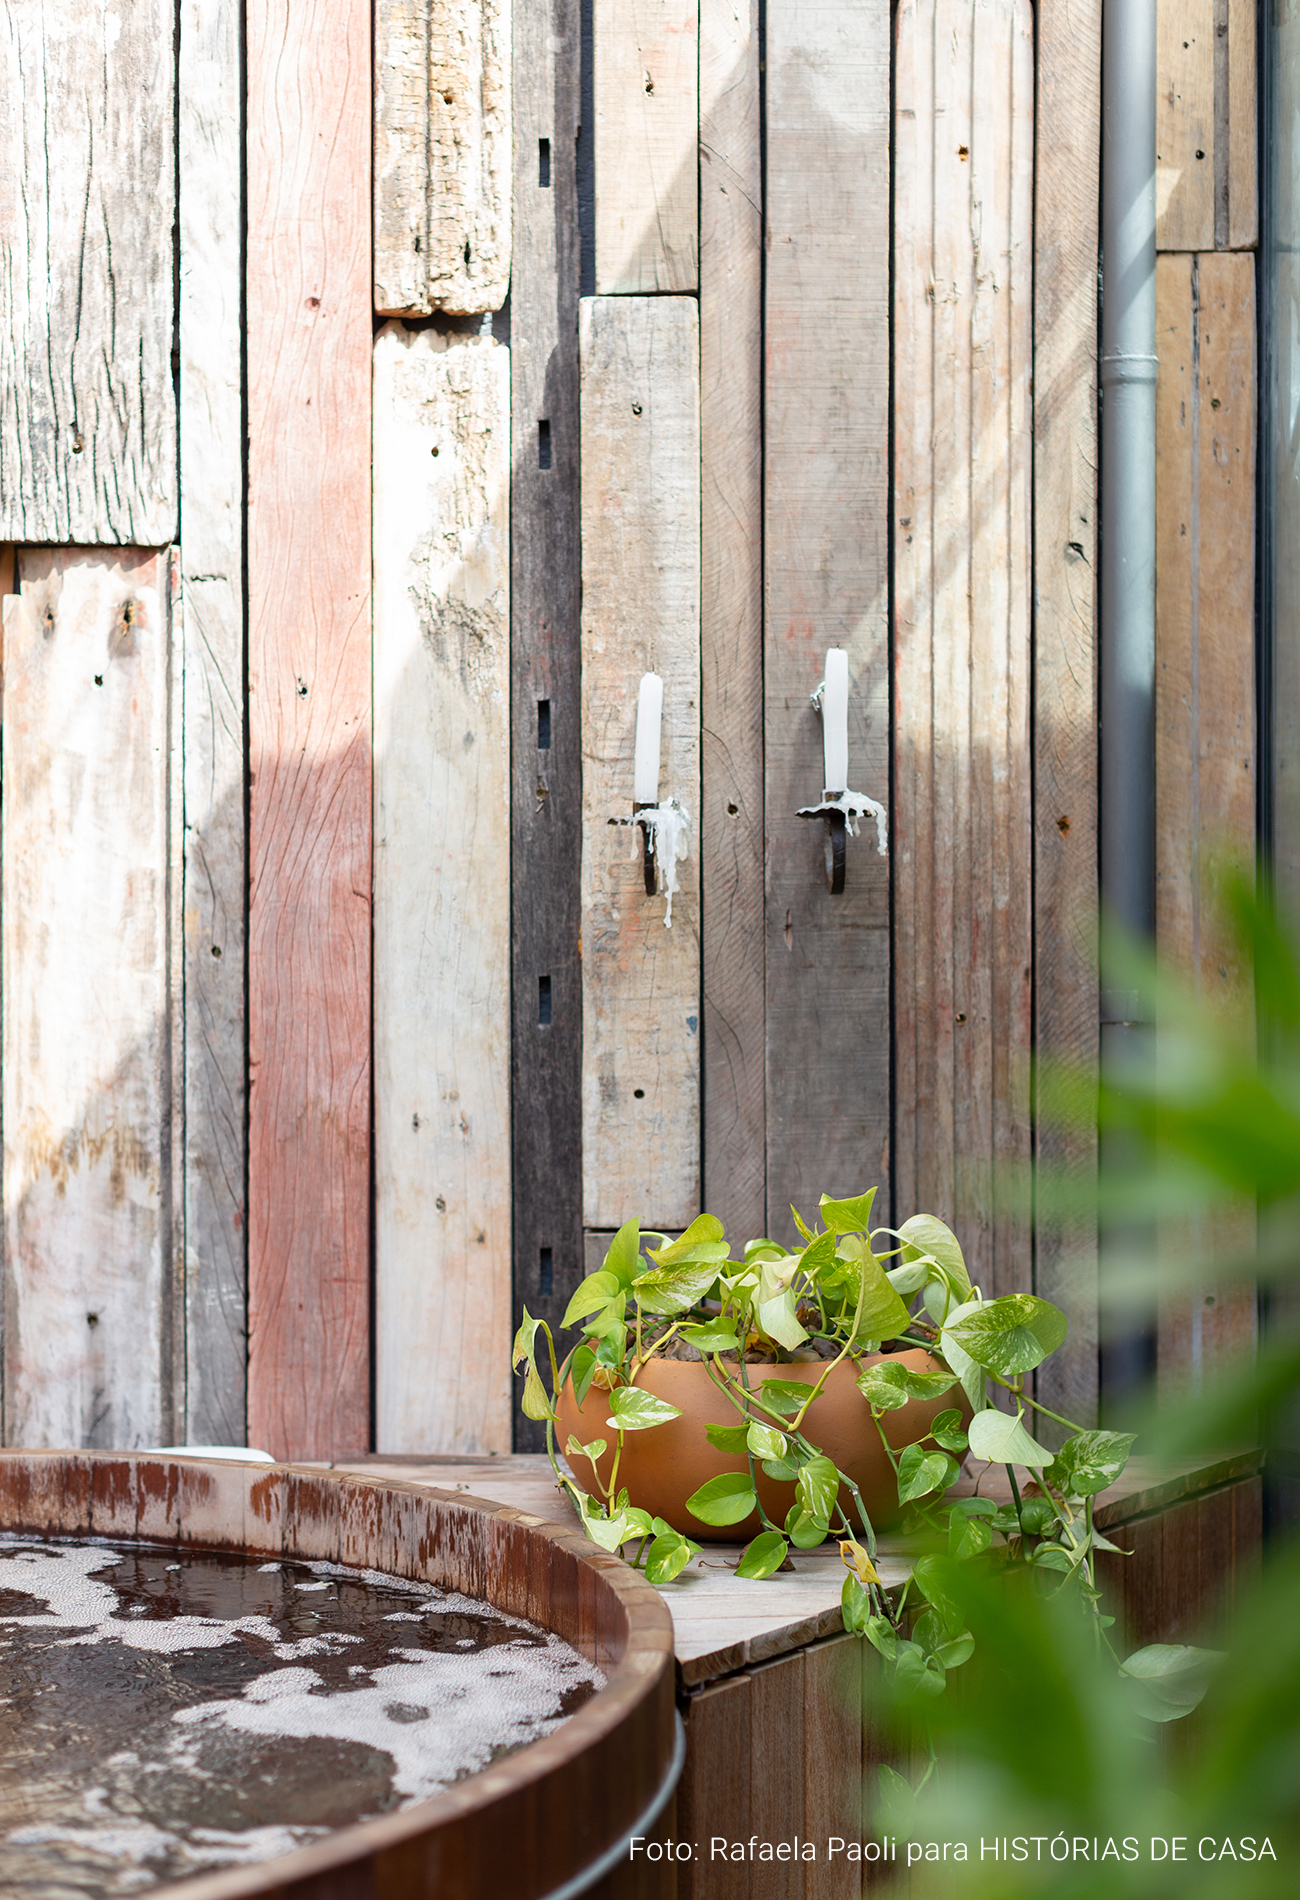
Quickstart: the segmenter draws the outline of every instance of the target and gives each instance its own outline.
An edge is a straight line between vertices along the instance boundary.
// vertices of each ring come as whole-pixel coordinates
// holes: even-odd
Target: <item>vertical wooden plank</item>
[[[987,1290],[1020,1291],[1028,1277],[1024,1232],[998,1175],[1030,1155],[1028,1080],[1031,1015],[1031,768],[1029,717],[1032,302],[1033,21],[1022,0],[999,0],[974,10],[936,0],[905,0],[898,13],[895,222],[895,826],[897,1185],[900,1208],[933,1210],[954,1224],[974,1278]]]
[[[249,0],[247,49],[250,813],[249,1430],[252,1441],[283,1457],[342,1455],[368,1443],[371,770],[370,511],[371,400],[370,9],[358,0]]]
[[[376,1278],[376,1444],[382,1452],[509,1450],[510,1240],[509,923],[509,352],[489,337],[460,339],[390,323],[376,339],[374,416],[375,728],[375,914],[374,1059]]]
[[[805,1809],[805,1780],[796,1765],[803,1762],[806,1750],[805,1653],[797,1651],[750,1671],[751,1687],[749,1707],[750,1795],[751,1819],[761,1841],[770,1844],[810,1838]],[[807,1867],[801,1862],[758,1859],[748,1865],[749,1893],[753,1900],[803,1900]]]
[[[1228,0],[1228,80],[1226,108],[1228,143],[1227,177],[1228,189],[1227,247],[1231,249],[1253,249],[1258,239],[1257,57],[1255,0]]]
[[[878,0],[848,8],[823,0],[771,0],[767,12],[767,176],[765,577],[765,744],[768,1228],[791,1238],[789,1204],[814,1209],[822,1189],[840,1195],[889,1178],[889,869],[868,826],[848,845],[847,886],[836,898],[826,892],[822,824],[795,816],[823,791],[821,723],[809,703],[830,645],[844,645],[850,656],[849,764],[851,787],[884,803],[888,784],[888,510],[889,6]],[[877,1216],[888,1220],[887,1191],[877,1200]]]
[[[582,1276],[580,863],[581,843],[579,404],[578,316],[579,244],[575,148],[578,128],[580,11],[578,0],[549,0],[549,4],[514,6],[514,248],[511,290],[512,452],[511,618],[511,703],[513,1207],[515,1301],[556,1328]],[[516,1448],[542,1449],[543,1428],[516,1411]]]
[[[1157,210],[1156,239],[1158,251],[1193,251],[1213,248],[1215,225],[1215,0],[1157,0]]]
[[[600,294],[696,290],[698,253],[697,155],[699,132],[698,97],[698,0],[593,0],[595,135],[595,287]]]
[[[803,1837],[816,1844],[819,1856],[827,1856],[826,1842],[834,1835],[847,1842],[864,1840],[864,1777],[861,1693],[861,1638],[849,1635],[810,1647],[804,1654],[804,1794]],[[807,1863],[803,1867],[805,1900],[856,1900],[862,1886],[862,1866],[842,1855]]]
[[[511,236],[511,0],[376,0],[375,19],[374,299],[378,311],[396,314],[426,314],[435,309],[471,314],[501,308],[509,285]]]
[[[766,1826],[766,1815],[752,1812],[750,1793],[752,1766],[750,1750],[752,1677],[744,1673],[692,1695],[685,1715],[687,1755],[678,1793],[678,1838],[694,1844],[695,1858],[678,1866],[680,1900],[749,1900],[749,1869],[744,1863],[711,1859],[710,1838],[720,1830],[730,1839],[747,1840],[757,1825]]]
[[[1249,972],[1216,914],[1214,885],[1224,863],[1252,864],[1255,844],[1254,523],[1255,318],[1253,257],[1215,252],[1198,257],[1161,257],[1157,267],[1157,946],[1214,1013],[1236,1008],[1251,1023]],[[1163,1306],[1158,1334],[1161,1389],[1199,1387],[1202,1377],[1254,1346],[1256,1323],[1253,1287],[1206,1287]],[[1245,1207],[1163,1226],[1160,1246],[1173,1254],[1234,1255],[1254,1244],[1254,1213]]]
[[[1065,1067],[1077,1074],[1086,1092],[1098,1068],[1098,1018],[1095,952],[1097,904],[1096,582],[1097,566],[1097,264],[1099,237],[1101,0],[1041,0],[1037,10],[1038,64],[1034,253],[1034,937],[1035,1033],[1040,1075],[1035,1118],[1035,1167],[1041,1179],[1066,1184],[1085,1211],[1096,1176],[1096,1139],[1091,1116],[1064,1117],[1045,1094],[1042,1077]],[[1066,1311],[1067,1343],[1037,1374],[1041,1402],[1084,1423],[1096,1418],[1098,1317],[1096,1227],[1090,1213],[1049,1213],[1040,1202],[1034,1241],[1034,1290]]]
[[[173,539],[177,524],[176,413],[172,379],[174,163],[174,8],[165,0],[139,0],[129,8],[88,0],[73,11],[5,4],[0,22],[0,241],[7,261],[0,288],[0,540],[158,545]]]
[[[704,1016],[704,1200],[740,1240],[765,1232],[765,1003],[763,905],[762,384],[762,173],[760,135],[758,0],[700,0],[700,303],[702,498],[702,949]]]
[[[193,1442],[244,1443],[246,1403],[246,1144],[245,911],[247,888],[243,586],[243,472],[241,334],[241,53],[238,14],[219,0],[182,0],[179,53],[179,237],[180,453],[185,495],[185,533],[182,551],[184,714],[184,1081],[186,1281],[185,1437]]]
[[[699,997],[700,461],[697,305],[689,298],[597,298],[581,300],[582,441],[583,1053],[584,1221],[590,1227],[615,1227],[635,1213],[650,1228],[681,1229],[700,1211]],[[669,929],[665,895],[646,896],[642,879],[641,832],[609,821],[631,818],[633,757],[639,681],[650,670],[664,679],[660,799],[677,798],[689,814],[687,861],[679,863]]]
[[[170,562],[166,552],[25,550],[19,556],[19,593],[5,608],[6,717],[3,768],[3,1048],[5,1207],[5,1438],[10,1444],[134,1447],[170,1434],[171,1281],[169,873],[169,718]]]

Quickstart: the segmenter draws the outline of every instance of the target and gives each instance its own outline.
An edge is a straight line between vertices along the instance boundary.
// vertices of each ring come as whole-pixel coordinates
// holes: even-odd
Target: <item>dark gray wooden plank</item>
[[[796,809],[819,802],[822,786],[822,727],[808,697],[821,679],[826,648],[843,644],[850,658],[849,768],[851,788],[884,801],[888,782],[889,19],[887,0],[845,7],[836,0],[772,0],[767,15],[767,182],[765,598],[767,909],[767,1223],[778,1237],[791,1237],[789,1203],[811,1212],[822,1189],[841,1196],[879,1182],[878,1215],[887,1219],[890,1114],[889,865],[877,852],[870,825],[848,843],[846,890],[834,897],[825,888],[822,822],[798,819]]]
[[[511,292],[512,402],[511,810],[512,840],[512,1102],[514,1302],[555,1325],[583,1273],[581,1125],[581,987],[579,896],[581,788],[579,669],[579,391],[578,358],[579,229],[575,151],[580,112],[580,0],[545,0],[514,9],[514,238]],[[545,1434],[516,1410],[515,1448],[539,1449]]]
[[[177,520],[176,415],[173,390],[174,6],[171,0],[140,0],[115,10],[98,4],[48,9],[3,0],[0,11],[0,172],[0,249],[6,261],[0,276],[0,541],[158,546],[174,537]]]
[[[702,488],[702,892],[701,915],[704,1039],[704,1203],[726,1223],[729,1235],[742,1240],[763,1232],[765,1221],[765,1027],[763,889],[762,447],[762,179],[760,129],[758,0],[700,0],[700,305]]]

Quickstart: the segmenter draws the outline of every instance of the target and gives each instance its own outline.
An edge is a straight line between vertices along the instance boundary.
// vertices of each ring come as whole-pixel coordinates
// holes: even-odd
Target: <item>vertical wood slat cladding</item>
[[[511,287],[512,518],[511,555],[512,1127],[515,1320],[524,1304],[555,1329],[584,1271],[582,1258],[580,868],[581,838],[579,401],[578,313],[579,243],[575,146],[579,122],[579,0],[514,5],[514,242]],[[516,1448],[542,1450],[544,1430],[515,1409]],[[550,1022],[541,1022],[540,983],[549,978]]]
[[[509,288],[511,240],[511,0],[376,0],[375,19],[374,302],[385,314],[476,313],[500,309]]]
[[[973,1279],[990,1292],[1022,1291],[1029,1284],[1027,1237],[999,1171],[1028,1159],[1032,954],[1030,692],[1033,62],[1033,19],[1023,0],[999,0],[977,9],[943,0],[905,0],[898,13],[895,178],[895,815],[896,1180],[901,1212],[932,1209],[959,1232]]]
[[[172,1433],[172,1247],[170,834],[171,668],[171,561],[166,550],[21,550],[18,597],[5,601],[6,700],[3,769],[3,1031],[5,1218],[4,1305],[4,1434],[8,1443],[97,1447],[146,1445]]]
[[[758,1],[700,0],[700,302],[702,497],[702,948],[704,1016],[704,1200],[740,1240],[765,1232],[765,1086],[764,1063],[762,513],[762,200]]]
[[[1255,846],[1255,688],[1254,673],[1255,417],[1256,411],[1254,258],[1248,254],[1211,253],[1199,256],[1161,256],[1157,263],[1157,720],[1157,949],[1213,1013],[1240,1012],[1243,1036],[1254,1035],[1249,968],[1216,911],[1215,881],[1227,864],[1251,865]],[[1192,1389],[1255,1347],[1256,1315],[1254,1287],[1217,1285],[1165,1303],[1159,1325],[1158,1374],[1163,1390]],[[1162,1226],[1161,1247],[1172,1260],[1203,1255],[1231,1258],[1251,1249],[1255,1236],[1254,1210],[1244,1206]]]
[[[1256,0],[1157,0],[1157,249],[1168,253],[1252,248],[1257,240],[1256,61]]]
[[[369,1443],[369,1236],[371,772],[370,505],[371,408],[370,9],[359,0],[250,0],[247,13],[249,671],[251,801],[250,876],[249,1430],[252,1441],[282,1456],[331,1456]]]
[[[619,294],[694,291],[698,281],[698,0],[594,0],[595,214],[596,292]]]
[[[584,1222],[591,1228],[614,1228],[635,1213],[645,1227],[676,1231],[692,1221],[700,1206],[699,864],[700,720],[700,489],[698,314],[694,299],[597,297],[581,302],[582,446],[582,731],[583,765],[582,945]],[[647,670],[664,679],[659,798],[677,798],[689,813],[687,859],[678,864],[671,928],[665,928],[667,898],[643,890],[640,830],[608,823],[632,816],[633,761],[639,682]]]
[[[822,678],[826,648],[842,644],[850,653],[849,774],[852,788],[886,803],[889,777],[888,657],[889,125],[889,5],[880,0],[845,7],[829,0],[768,0],[766,48],[766,278],[765,693],[767,1226],[778,1238],[793,1239],[788,1204],[814,1210],[821,1190],[843,1195],[889,1178],[889,863],[877,855],[872,825],[848,843],[845,891],[834,898],[826,890],[821,822],[797,818],[797,808],[818,802],[823,788],[822,731],[808,697]],[[877,1218],[888,1220],[887,1192],[877,1202]]]
[[[1035,1036],[1039,1062],[1072,1068],[1088,1086],[1097,1073],[1099,1045],[1096,963],[1097,869],[1096,577],[1097,573],[1097,264],[1099,240],[1101,0],[1042,0],[1037,9],[1038,83],[1034,257],[1034,694]],[[1047,1212],[1045,1196],[1037,1208],[1034,1290],[1066,1311],[1069,1327],[1066,1343],[1037,1374],[1041,1402],[1079,1421],[1094,1421],[1098,1405],[1096,1222],[1088,1212],[1071,1216]],[[1086,1211],[1096,1176],[1096,1139],[1089,1115],[1068,1123],[1053,1107],[1041,1082],[1035,1122],[1035,1164],[1042,1180],[1069,1182]]]
[[[0,283],[0,538],[20,542],[160,545],[173,539],[177,526],[176,409],[173,389],[174,17],[167,0],[139,0],[124,8],[99,0],[52,11],[6,0],[0,14],[0,242],[7,261]]]
[[[381,1451],[485,1452],[510,1450],[510,839],[504,817],[509,801],[509,352],[490,338],[452,338],[391,323],[376,337],[374,438],[375,708],[375,931],[374,1040],[376,1443]]]
[[[173,1112],[184,1129],[185,1263],[185,1438],[199,1443],[245,1442],[247,1300],[245,919],[246,885],[243,539],[241,160],[242,133],[239,16],[224,0],[182,0],[179,49],[179,246],[180,446],[184,503],[182,656],[184,669],[184,1091]]]

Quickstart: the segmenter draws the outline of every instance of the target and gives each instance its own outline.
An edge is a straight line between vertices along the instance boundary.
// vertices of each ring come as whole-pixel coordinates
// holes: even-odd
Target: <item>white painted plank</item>
[[[176,419],[173,389],[174,11],[168,0],[83,0],[73,9],[4,1],[0,8],[0,251],[7,261],[0,277],[0,539],[28,542],[161,545],[177,530]]]
[[[196,1443],[244,1442],[246,1363],[245,911],[248,878],[244,790],[245,723],[243,686],[240,163],[242,125],[239,17],[224,0],[182,0],[179,49],[180,445],[185,527],[181,553],[184,612],[180,641],[184,671],[184,1080],[186,1280],[185,1437]]]
[[[378,0],[375,16],[375,98],[374,267],[376,308],[384,313],[485,312],[500,308],[508,290],[511,246],[511,0]]]
[[[124,1448],[161,1442],[173,1424],[165,1404],[170,1373],[170,1093],[168,895],[169,624],[170,564],[168,553],[25,549],[19,555],[20,598],[5,603],[6,708],[3,771],[3,1056],[5,1284],[5,1436],[8,1443]]]
[[[511,1194],[510,1190],[509,485],[509,352],[489,338],[457,339],[392,323],[380,333],[375,349],[375,877],[374,1032],[376,1199],[376,1435],[382,1451],[502,1452],[510,1447]]]
[[[593,0],[593,73],[595,120],[595,288],[601,293],[693,291],[698,282],[698,0]]]
[[[683,1228],[700,1209],[700,991],[698,874],[700,762],[700,455],[697,305],[687,298],[593,298],[581,302],[583,615],[582,624],[583,845],[582,867],[584,1223],[612,1228],[636,1213],[644,1224],[665,1230]],[[659,798],[677,797],[690,813],[689,858],[678,866],[671,929],[665,928],[666,898],[645,895],[638,832],[607,822],[631,816],[638,682],[648,670],[665,682]]]
[[[901,1212],[930,1208],[956,1227],[975,1278],[999,1292],[1029,1290],[1027,1241],[999,1200],[994,1179],[1001,1168],[1028,1161],[1032,937],[1030,672],[1033,111],[1033,18],[1026,0],[903,0],[898,16],[895,167],[895,831],[897,1180]]]

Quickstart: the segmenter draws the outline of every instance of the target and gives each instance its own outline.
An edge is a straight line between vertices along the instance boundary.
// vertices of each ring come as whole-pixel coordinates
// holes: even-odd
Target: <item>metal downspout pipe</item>
[[[1156,0],[1103,0],[1101,245],[1102,249],[1100,539],[1100,886],[1104,915],[1134,937],[1155,940],[1155,726],[1156,42]],[[1102,961],[1100,1057],[1103,1078],[1112,1082],[1145,1056],[1149,1042],[1146,1000],[1117,983]],[[1151,1371],[1154,1343],[1148,1333],[1131,1330],[1103,1341],[1101,1359],[1102,1406],[1120,1405]],[[1101,1266],[1104,1325],[1107,1257],[1121,1237],[1102,1231]],[[1102,1167],[1125,1165],[1111,1137],[1103,1137]]]

